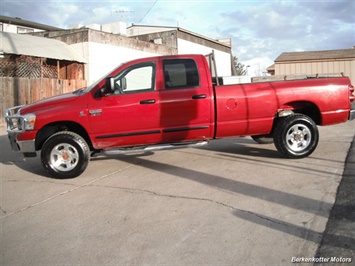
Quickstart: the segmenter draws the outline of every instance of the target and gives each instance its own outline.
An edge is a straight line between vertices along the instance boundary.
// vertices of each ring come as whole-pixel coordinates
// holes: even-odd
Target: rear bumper
[[[355,109],[351,109],[353,110],[350,110],[349,119],[350,120],[354,120],[355,118]]]

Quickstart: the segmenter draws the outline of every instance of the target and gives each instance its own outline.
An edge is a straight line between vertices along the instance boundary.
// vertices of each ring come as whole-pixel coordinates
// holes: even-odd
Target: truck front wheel
[[[75,133],[67,131],[62,131],[64,132],[59,132],[51,136],[44,144],[41,151],[41,161],[43,166],[50,175],[55,178],[72,178],[76,177],[82,173],[86,168],[88,164],[90,157],[90,150],[88,145],[84,139],[79,135]]]
[[[281,119],[277,123],[274,129],[274,135],[273,133],[275,148],[284,155],[289,158],[303,158],[309,156],[316,148],[318,143],[319,135],[317,127],[314,121],[309,117],[305,115],[299,114],[294,114]]]

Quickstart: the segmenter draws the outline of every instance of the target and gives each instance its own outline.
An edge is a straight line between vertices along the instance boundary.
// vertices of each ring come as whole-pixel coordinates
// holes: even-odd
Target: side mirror
[[[125,77],[124,76],[121,80],[121,87],[124,92],[127,88],[127,81]]]
[[[95,100],[96,99],[98,99],[102,98],[103,94],[104,96],[104,90],[106,89],[102,88],[97,91],[96,92],[94,95]]]
[[[114,78],[110,77],[107,77],[105,80],[105,92],[108,93],[113,93],[114,91]]]

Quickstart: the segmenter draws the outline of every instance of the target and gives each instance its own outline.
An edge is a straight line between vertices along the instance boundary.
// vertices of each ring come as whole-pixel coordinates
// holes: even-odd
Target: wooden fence
[[[45,98],[48,98],[57,95],[74,91],[78,89],[86,87],[86,80],[67,80],[55,79],[41,78],[37,79],[21,78],[4,77],[0,77],[0,123],[5,122],[4,115],[6,109],[12,107],[24,104],[29,104]]]

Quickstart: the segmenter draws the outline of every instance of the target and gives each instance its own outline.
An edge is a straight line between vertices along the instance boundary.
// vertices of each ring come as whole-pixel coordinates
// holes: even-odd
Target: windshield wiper
[[[71,92],[74,94],[78,94],[78,95],[82,93],[83,93],[86,88],[83,88],[79,89],[75,91]]]

